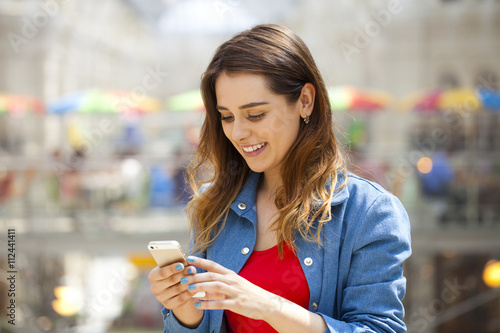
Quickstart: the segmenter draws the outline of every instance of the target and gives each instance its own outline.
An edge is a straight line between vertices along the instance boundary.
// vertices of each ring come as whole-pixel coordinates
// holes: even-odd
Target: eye
[[[222,116],[221,114],[221,121],[231,121],[233,118],[232,114],[231,116]]]
[[[258,120],[264,117],[265,113],[260,113],[262,114],[254,115],[248,115],[248,117],[246,117],[250,120]]]

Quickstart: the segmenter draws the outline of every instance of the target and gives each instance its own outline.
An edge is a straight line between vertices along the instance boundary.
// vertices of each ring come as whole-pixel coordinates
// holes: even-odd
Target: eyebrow
[[[268,102],[252,102],[254,103],[250,103],[240,106],[239,108],[240,110],[254,107],[262,105],[266,105],[270,103]],[[223,106],[218,105],[215,107],[219,110],[227,110],[229,109]]]

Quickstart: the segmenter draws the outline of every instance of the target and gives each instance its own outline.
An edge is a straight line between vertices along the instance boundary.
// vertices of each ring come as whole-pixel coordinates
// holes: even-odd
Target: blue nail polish
[[[196,304],[195,302],[195,307],[198,308],[202,305],[198,302]]]
[[[194,289],[196,287],[194,286],[196,285],[192,284],[188,286],[188,290],[190,290],[190,291]]]
[[[183,269],[183,265],[182,264],[178,264],[176,267],[176,270],[179,271]]]
[[[182,279],[181,277],[180,283],[182,284],[186,284],[188,280],[188,278],[187,277],[183,277]]]
[[[196,259],[192,256],[188,256],[187,260],[189,261],[187,262],[193,263],[195,260]]]
[[[188,274],[193,275],[194,275],[195,271],[195,269],[194,268],[190,268],[188,271]]]

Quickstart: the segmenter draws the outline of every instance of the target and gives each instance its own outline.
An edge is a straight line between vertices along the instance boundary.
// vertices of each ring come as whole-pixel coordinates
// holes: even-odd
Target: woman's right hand
[[[176,263],[162,267],[155,267],[150,273],[148,277],[151,283],[151,292],[155,294],[158,301],[162,303],[164,307],[173,311],[175,316],[180,323],[185,326],[190,328],[197,327],[203,318],[203,310],[196,309],[194,304],[198,301],[192,297],[197,292],[192,292],[188,290],[188,285],[181,283],[181,279],[190,275],[196,275],[196,268],[192,266],[184,267],[183,263]]]

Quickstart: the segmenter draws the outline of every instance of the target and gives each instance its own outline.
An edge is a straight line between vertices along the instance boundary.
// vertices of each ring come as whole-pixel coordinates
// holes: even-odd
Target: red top
[[[293,249],[286,245],[284,247],[284,259],[280,260],[277,246],[263,251],[253,251],[253,252],[241,270],[239,275],[256,285],[268,291],[285,298],[307,309],[309,306],[310,293],[306,278],[300,264],[300,262]],[[264,321],[251,319],[227,310],[225,312],[227,319],[230,333],[249,333],[256,332],[260,333],[277,332],[271,326]]]

